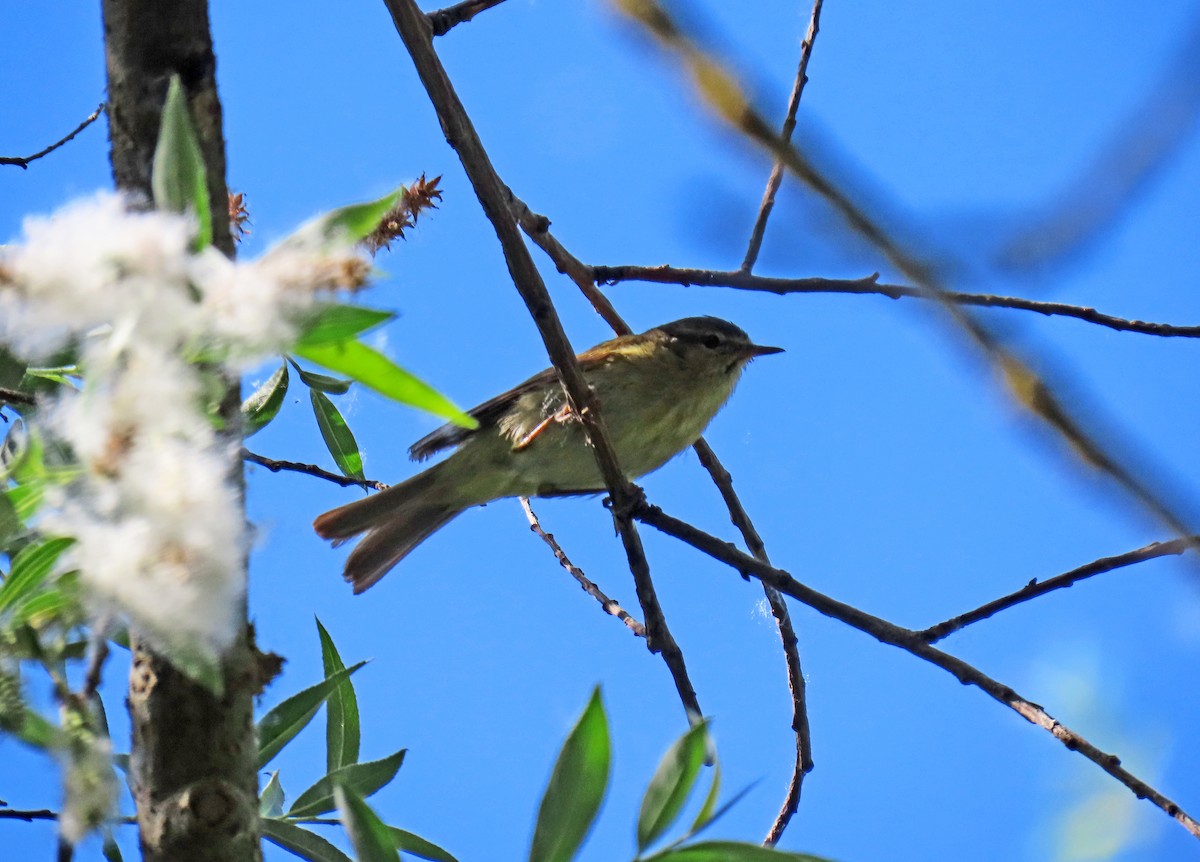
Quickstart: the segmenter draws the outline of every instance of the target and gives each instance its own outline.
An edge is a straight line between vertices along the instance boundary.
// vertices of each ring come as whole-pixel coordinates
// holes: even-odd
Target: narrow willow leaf
[[[355,439],[341,414],[329,398],[317,389],[310,389],[310,397],[315,417],[326,446],[338,467],[345,476],[360,479],[364,478],[361,454]]]
[[[642,862],[832,862],[828,858],[807,854],[790,853],[759,845],[725,841],[711,841],[674,848],[646,858]]]
[[[106,828],[104,832],[102,847],[102,853],[106,862],[123,862],[123,857],[119,847],[116,842],[111,830]]]
[[[245,420],[244,436],[249,437],[256,433],[272,421],[283,405],[289,385],[289,374],[286,361],[260,386],[241,404],[241,411]]]
[[[300,345],[317,345],[345,341],[396,318],[394,313],[360,306],[335,303],[328,303],[318,307],[302,326],[300,335],[296,343]]]
[[[332,811],[336,806],[334,794],[335,787],[347,787],[363,798],[370,797],[394,778],[404,759],[406,751],[402,749],[390,756],[376,761],[352,764],[336,769],[317,781],[297,798],[288,813],[291,818],[316,816]]]
[[[433,862],[459,862],[456,858],[442,848],[410,832],[394,827],[388,827],[395,845],[397,849]]]
[[[59,728],[38,714],[26,709],[21,727],[14,731],[13,735],[28,745],[42,750],[47,751],[57,746],[60,740],[60,733]]]
[[[610,765],[610,741],[604,709],[598,688],[593,691],[589,703],[561,749],[540,806],[529,857],[530,862],[567,862],[573,858],[590,828],[605,795]]]
[[[388,828],[362,798],[351,789],[339,785],[334,791],[337,809],[355,852],[355,856],[358,862],[398,862],[399,856]]]
[[[190,212],[196,219],[198,228],[195,244],[197,248],[205,248],[212,243],[212,222],[204,159],[188,109],[186,94],[177,74],[170,78],[166,100],[162,111],[160,132],[154,155],[151,180],[154,202],[158,209],[171,212]]]
[[[344,853],[320,835],[284,820],[272,818],[265,818],[261,821],[263,837],[280,847],[310,862],[355,862]]]
[[[259,750],[257,768],[261,769],[301,730],[305,727],[325,700],[338,686],[345,679],[362,667],[367,662],[361,662],[329,676],[321,682],[290,697],[269,711],[257,724]]]
[[[326,702],[327,732],[327,773],[358,762],[360,742],[360,719],[356,694],[351,680],[347,678],[337,686]],[[324,672],[327,678],[344,669],[344,664],[333,641],[319,619],[316,620],[321,644]]]
[[[693,727],[675,742],[663,757],[643,797],[637,828],[637,841],[639,853],[643,851],[666,831],[679,815],[696,780],[707,750],[707,727],[704,721]]]
[[[61,554],[75,542],[73,538],[61,537],[28,546],[19,553],[13,562],[9,575],[0,588],[0,613],[15,607],[18,603],[27,598],[43,583]]]
[[[430,386],[398,366],[382,354],[359,341],[345,341],[331,344],[301,345],[294,351],[299,355],[319,365],[342,374],[393,400],[437,415],[463,427],[474,429],[479,424]]]
[[[689,835],[694,834],[705,828],[713,821],[719,794],[721,779],[720,763],[714,759],[711,783],[707,794],[700,810],[697,814],[689,830]]]
[[[0,547],[6,546],[9,539],[23,529],[23,522],[9,495],[5,493],[0,496]]]
[[[3,494],[12,505],[17,518],[23,523],[29,519],[39,508],[44,498],[45,482],[39,481],[30,481],[9,489]]]
[[[285,800],[285,795],[279,779],[279,773],[277,769],[271,773],[269,781],[262,791],[259,798],[259,816],[265,818],[279,817],[282,813],[282,807]]]
[[[315,389],[328,394],[338,395],[346,393],[350,388],[353,381],[328,376],[304,370],[299,365],[294,365],[303,383],[311,389]]]

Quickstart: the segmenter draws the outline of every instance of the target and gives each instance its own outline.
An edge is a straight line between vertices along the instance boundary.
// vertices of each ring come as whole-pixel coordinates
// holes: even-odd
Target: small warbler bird
[[[322,514],[313,523],[318,535],[339,542],[365,534],[346,562],[344,575],[358,594],[370,587],[425,539],[466,509],[505,497],[595,494],[606,489],[579,418],[574,414],[552,367],[468,412],[480,423],[475,431],[448,424],[417,441],[408,451],[413,459],[422,460],[447,447],[458,446],[448,459],[401,483],[369,497]],[[577,356],[584,376],[601,403],[602,414],[622,469],[631,480],[652,472],[695,442],[730,396],[745,366],[755,357],[782,352],[781,348],[755,345],[739,327],[715,317],[690,317],[600,344]]]

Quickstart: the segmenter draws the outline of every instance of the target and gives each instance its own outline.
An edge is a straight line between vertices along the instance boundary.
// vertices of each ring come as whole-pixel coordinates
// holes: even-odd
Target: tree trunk
[[[136,805],[142,852],[147,862],[229,862],[261,859],[257,798],[256,749],[252,710],[259,677],[249,628],[223,662],[225,695],[217,697],[176,670],[167,659],[135,639],[129,693],[133,732],[130,783]],[[221,107],[215,86],[215,67],[206,0],[102,0],[108,77],[108,108],[113,176],[118,189],[147,200],[151,199],[151,168],[168,81],[172,74],[180,75],[205,158],[215,245],[228,255],[234,253],[228,219]],[[230,380],[224,410],[234,417],[241,399],[236,380]],[[240,484],[240,463],[229,468]]]

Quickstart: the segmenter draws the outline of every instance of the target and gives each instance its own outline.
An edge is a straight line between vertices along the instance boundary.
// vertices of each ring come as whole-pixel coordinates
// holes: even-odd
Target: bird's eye
[[[710,349],[717,349],[721,344],[721,338],[715,334],[708,334],[703,340],[703,345]]]

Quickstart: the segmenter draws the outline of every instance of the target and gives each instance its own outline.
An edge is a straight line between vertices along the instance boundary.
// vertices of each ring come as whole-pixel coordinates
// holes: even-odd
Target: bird
[[[584,495],[602,493],[606,488],[587,437],[552,367],[467,412],[479,423],[474,430],[448,423],[412,444],[409,457],[420,462],[445,449],[456,448],[448,458],[410,478],[373,495],[320,514],[312,523],[317,534],[338,544],[363,535],[345,562],[344,576],[358,594],[371,587],[422,542],[468,508],[504,498]],[[616,337],[577,355],[581,372],[600,403],[600,410],[622,470],[631,481],[654,471],[695,442],[731,395],[746,365],[757,357],[784,352],[782,348],[756,345],[740,327],[714,316],[686,317],[639,333]]]

